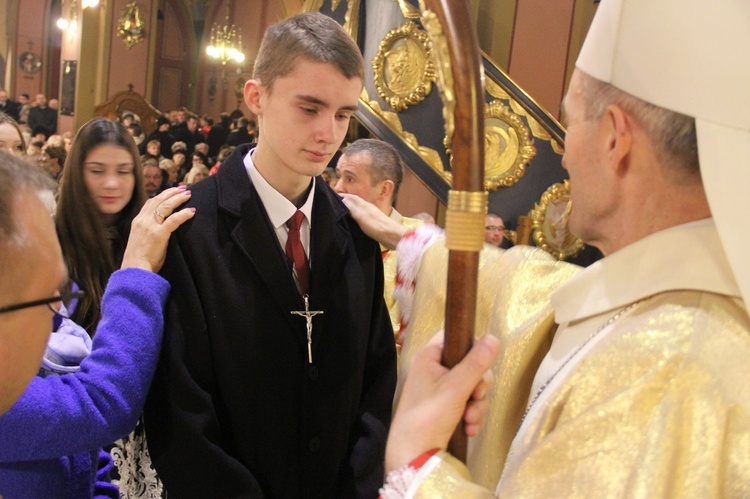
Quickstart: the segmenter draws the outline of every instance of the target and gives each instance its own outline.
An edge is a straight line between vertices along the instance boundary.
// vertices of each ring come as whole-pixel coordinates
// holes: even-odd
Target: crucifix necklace
[[[308,360],[311,365],[312,363],[312,318],[316,315],[325,313],[322,311],[313,311],[309,310],[309,295],[305,294],[303,297],[304,301],[305,309],[304,311],[291,311],[291,314],[298,315],[302,317],[306,318],[307,347],[308,349]]]

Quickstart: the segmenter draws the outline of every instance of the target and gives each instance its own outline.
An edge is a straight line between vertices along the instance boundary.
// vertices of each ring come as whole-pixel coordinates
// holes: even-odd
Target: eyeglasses
[[[487,231],[500,231],[502,232],[506,229],[505,228],[504,226],[499,226],[492,225],[488,226],[484,226]]]
[[[67,311],[68,307],[76,300],[82,298],[86,293],[82,290],[70,291],[66,285],[63,290],[60,291],[58,295],[52,297],[26,302],[5,306],[0,308],[0,314],[38,306],[45,305],[56,314],[65,318],[69,318]],[[52,305],[58,303],[57,307]]]

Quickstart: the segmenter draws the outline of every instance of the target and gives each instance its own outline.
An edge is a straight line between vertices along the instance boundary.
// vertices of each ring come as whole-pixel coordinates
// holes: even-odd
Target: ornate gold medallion
[[[394,111],[400,111],[420,102],[430,93],[432,85],[436,78],[431,46],[427,33],[411,21],[406,21],[403,25],[390,31],[381,42],[379,50],[372,63],[374,72],[374,83],[379,95]]]
[[[485,189],[494,190],[501,186],[510,186],[517,182],[523,175],[526,167],[537,153],[528,128],[524,123],[521,117],[497,99],[485,105]]]
[[[536,246],[543,249],[559,260],[564,260],[577,255],[585,246],[584,242],[569,230],[568,224],[572,206],[570,200],[570,188],[568,179],[563,182],[554,184],[543,193],[539,201],[528,214],[532,222],[533,238]]]

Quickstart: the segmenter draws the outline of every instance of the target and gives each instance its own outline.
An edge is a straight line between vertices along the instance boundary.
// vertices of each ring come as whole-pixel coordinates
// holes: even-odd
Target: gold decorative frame
[[[567,229],[571,209],[569,180],[563,182],[554,184],[543,193],[539,201],[528,214],[532,222],[533,238],[536,246],[543,249],[559,260],[575,257],[585,246],[584,242]]]
[[[372,62],[374,74],[374,85],[379,95],[393,109],[398,112],[405,109],[410,105],[415,105],[422,101],[431,91],[432,83],[436,81],[436,77],[431,44],[427,33],[418,27],[416,23],[407,20],[402,26],[389,31],[381,42],[378,52]]]
[[[523,119],[510,108],[498,100],[493,100],[485,105],[484,115],[485,119],[485,190],[495,190],[501,186],[507,187],[513,185],[524,175],[526,167],[536,155],[536,149],[528,127],[524,123]]]
[[[404,142],[417,154],[439,175],[450,185],[452,182],[452,176],[450,171],[446,171],[439,153],[434,149],[419,144],[417,137],[408,131],[404,130],[398,114],[384,109],[381,105],[380,101],[370,97],[367,88],[363,88],[360,97],[360,105],[366,107],[375,115],[381,118],[391,131],[403,139]]]

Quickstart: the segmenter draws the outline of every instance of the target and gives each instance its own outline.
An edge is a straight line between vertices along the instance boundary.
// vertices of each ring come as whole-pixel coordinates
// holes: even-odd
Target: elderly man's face
[[[4,90],[0,90],[0,102],[4,102],[7,100],[8,96],[6,91]]]
[[[151,163],[145,163],[143,166],[143,171],[144,189],[149,196],[156,194],[161,186],[162,178],[161,170],[158,166]]]
[[[563,121],[566,127],[565,150],[562,162],[564,168],[569,171],[572,207],[569,225],[570,230],[586,242],[593,245],[602,240],[603,231],[607,230],[607,218],[617,207],[617,203],[611,195],[611,182],[606,170],[606,142],[604,138],[603,118],[591,119],[586,117],[586,104],[583,90],[582,75],[579,70],[575,70],[567,93],[563,102]]]
[[[2,247],[3,256],[2,275],[0,279],[0,307],[53,297],[65,281],[67,275],[61,251],[50,214],[38,197],[30,192],[17,196],[13,211],[19,232],[25,236],[22,244]],[[20,395],[37,372],[50,334],[53,312],[46,304],[0,314],[0,365],[2,369],[0,376],[0,414],[6,411]],[[53,308],[60,303],[52,303]]]

